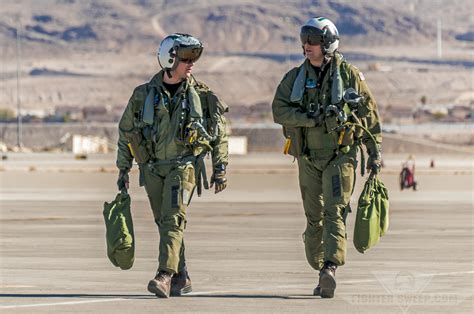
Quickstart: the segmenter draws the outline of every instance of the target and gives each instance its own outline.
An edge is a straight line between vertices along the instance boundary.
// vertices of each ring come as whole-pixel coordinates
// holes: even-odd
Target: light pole
[[[21,110],[20,89],[20,74],[21,52],[21,44],[20,40],[21,24],[21,20],[19,15],[17,18],[16,42],[17,76],[17,93],[16,97],[17,105],[17,145],[21,150],[22,144],[22,126],[21,128],[22,122]]]
[[[442,57],[442,23],[440,18],[438,18],[437,21],[437,55],[438,59],[441,59]]]

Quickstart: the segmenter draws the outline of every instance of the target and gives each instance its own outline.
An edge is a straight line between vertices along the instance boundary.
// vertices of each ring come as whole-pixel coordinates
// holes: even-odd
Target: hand
[[[118,189],[121,191],[122,190],[128,190],[129,188],[129,174],[128,176],[129,169],[120,169],[117,182]]]
[[[315,127],[319,127],[323,125],[324,121],[324,116],[318,112],[314,112],[310,113],[307,113],[307,117],[315,121]]]
[[[381,168],[381,164],[382,158],[380,153],[375,154],[369,155],[369,157],[367,163],[367,170],[370,171],[370,176],[374,176],[378,174],[379,173]]]
[[[215,183],[215,194],[216,194],[222,191],[226,188],[227,184],[227,180],[225,176],[226,175],[226,171],[224,170],[214,170],[213,174],[211,178],[210,185],[211,189]]]

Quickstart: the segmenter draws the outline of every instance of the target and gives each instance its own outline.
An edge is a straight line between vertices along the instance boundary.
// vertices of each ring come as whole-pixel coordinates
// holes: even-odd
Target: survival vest
[[[363,129],[356,127],[362,124],[358,117],[359,112],[368,113],[367,109],[358,107],[364,107],[364,104],[353,106],[344,101],[344,92],[350,87],[348,79],[350,70],[342,55],[343,54],[337,53],[330,62],[328,72],[326,73],[320,90],[316,90],[316,85],[313,78],[309,77],[307,66],[305,61],[297,70],[297,74],[294,81],[290,97],[290,102],[301,107],[302,110],[315,119],[316,123],[316,127],[321,127],[325,128],[324,136],[335,138],[329,143],[335,143],[325,148],[332,149],[347,153],[352,145],[357,142],[362,135]],[[306,133],[309,128],[283,126],[283,133],[286,139],[284,153],[297,157],[306,154],[307,142]],[[330,97],[327,101],[320,103],[319,93],[325,93],[321,94],[323,98]]]
[[[217,99],[214,93],[205,84],[196,81],[193,77],[183,84],[188,84],[183,89],[180,102],[176,104],[181,112],[178,117],[178,121],[171,121],[171,123],[177,123],[177,131],[174,135],[177,141],[190,150],[194,156],[207,152],[212,150],[211,145],[212,141],[216,139],[218,130],[217,124],[221,115],[228,111],[228,107]],[[159,92],[157,88],[148,84],[145,85],[146,91],[146,98],[142,105],[137,106],[133,108],[135,119],[134,124],[134,128],[123,133],[129,142],[132,154],[139,165],[155,158],[154,146],[157,133],[160,132],[155,116],[157,107],[166,105],[170,101],[166,94]]]

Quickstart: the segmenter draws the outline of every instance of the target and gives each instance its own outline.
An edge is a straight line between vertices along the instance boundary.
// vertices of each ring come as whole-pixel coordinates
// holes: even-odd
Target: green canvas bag
[[[130,207],[131,201],[129,194],[125,192],[117,193],[115,200],[110,203],[105,202],[103,212],[106,228],[107,256],[113,264],[123,270],[129,269],[133,266],[135,245],[134,237],[133,224]]]
[[[367,180],[358,201],[358,205],[354,230],[353,242],[356,249],[361,253],[376,245],[379,241],[381,236],[385,234],[388,229],[389,223],[389,202],[388,191],[382,181],[375,177]]]

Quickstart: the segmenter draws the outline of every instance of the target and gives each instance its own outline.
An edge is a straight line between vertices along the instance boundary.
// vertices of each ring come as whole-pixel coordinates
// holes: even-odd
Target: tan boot
[[[155,277],[154,279],[150,280],[150,281],[147,288],[149,292],[150,292],[161,298],[169,298],[170,294],[171,284],[172,275],[164,271],[159,271],[159,272]]]
[[[192,291],[192,288],[191,281],[186,268],[185,267],[182,271],[174,275],[171,281],[171,296],[180,296],[184,294],[188,293]]]

